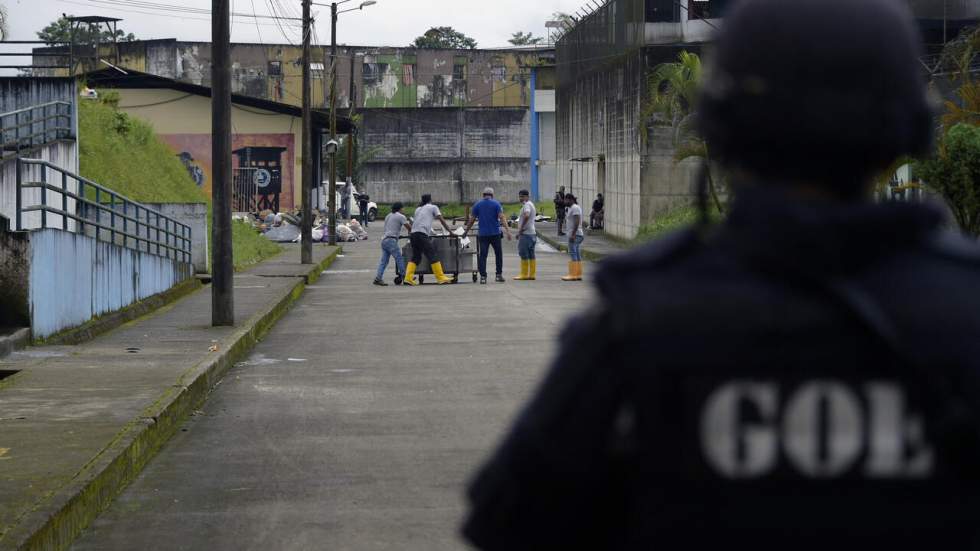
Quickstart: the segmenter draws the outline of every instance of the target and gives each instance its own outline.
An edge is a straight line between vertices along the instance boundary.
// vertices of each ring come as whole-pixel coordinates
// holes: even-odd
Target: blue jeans
[[[581,252],[581,245],[584,240],[584,236],[576,235],[573,239],[569,241],[569,252],[572,261],[582,261]]]
[[[377,280],[382,280],[388,265],[390,257],[394,257],[397,275],[404,276],[406,268],[404,259],[398,246],[398,240],[393,238],[384,238],[381,243],[382,253],[376,277]]]
[[[521,235],[519,239],[518,246],[519,257],[523,260],[532,260],[536,259],[535,250],[537,239],[535,235]]]

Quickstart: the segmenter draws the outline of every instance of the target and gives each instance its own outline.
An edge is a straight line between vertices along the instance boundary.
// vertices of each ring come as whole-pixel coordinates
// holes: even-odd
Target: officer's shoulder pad
[[[597,276],[600,288],[615,284],[623,278],[638,271],[647,271],[653,269],[662,268],[679,261],[700,247],[701,241],[699,231],[694,228],[686,228],[672,233],[624,253],[618,254],[604,259],[601,263],[601,268]]]
[[[930,250],[944,257],[980,267],[980,243],[956,232],[940,232],[934,238],[930,240],[929,245]]]

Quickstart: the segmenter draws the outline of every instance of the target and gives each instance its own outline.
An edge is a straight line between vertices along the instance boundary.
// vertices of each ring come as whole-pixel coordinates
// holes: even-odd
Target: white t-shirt
[[[441,216],[441,212],[435,204],[430,203],[418,208],[415,212],[412,227],[412,233],[422,233],[428,236],[432,236],[432,226],[437,217]]]
[[[581,206],[577,204],[573,204],[572,206],[568,208],[566,217],[570,225],[576,216],[578,217],[578,225],[576,235],[583,236],[584,238],[583,221],[583,212]]]
[[[520,217],[518,221],[518,228],[520,229],[521,220],[526,216],[528,220],[524,226],[523,234],[531,236],[536,235],[536,228],[535,224],[536,212],[536,206],[529,200],[523,204],[523,205]]]

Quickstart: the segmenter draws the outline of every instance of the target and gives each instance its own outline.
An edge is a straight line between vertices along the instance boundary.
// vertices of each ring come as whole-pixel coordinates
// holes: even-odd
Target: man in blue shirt
[[[479,249],[478,264],[482,284],[487,284],[487,259],[489,251],[489,247],[493,247],[496,264],[496,282],[501,283],[505,281],[503,277],[502,232],[506,232],[507,239],[511,240],[512,236],[506,222],[501,203],[494,199],[494,189],[487,187],[483,193],[483,199],[473,205],[466,226],[467,233],[475,222],[479,221],[478,236]]]

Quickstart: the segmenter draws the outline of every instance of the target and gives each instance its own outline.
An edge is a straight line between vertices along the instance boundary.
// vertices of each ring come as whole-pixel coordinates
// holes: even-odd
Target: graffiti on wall
[[[266,205],[276,204],[277,209],[288,210],[295,208],[293,189],[295,163],[296,159],[295,138],[293,134],[235,134],[232,139],[233,161],[233,169],[251,169],[257,172],[265,170],[272,176],[268,183],[273,185],[260,186],[264,194],[251,198]],[[169,134],[160,136],[184,165],[191,177],[202,190],[210,196],[212,184],[212,147],[210,134]]]

